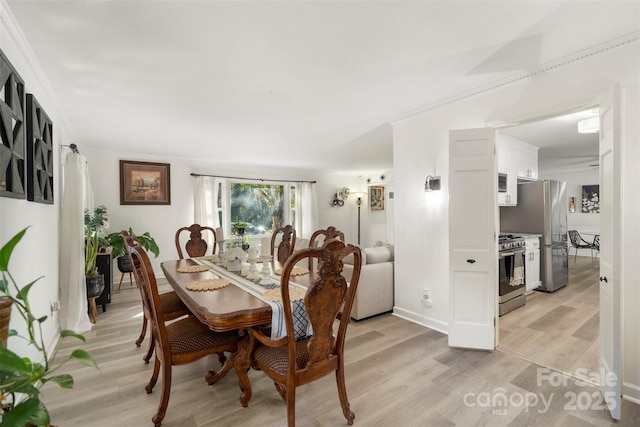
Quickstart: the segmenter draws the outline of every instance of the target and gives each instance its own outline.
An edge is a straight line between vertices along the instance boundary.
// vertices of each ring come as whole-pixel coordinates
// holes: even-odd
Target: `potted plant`
[[[85,350],[77,349],[54,365],[50,361],[55,361],[58,345],[50,357],[46,350],[40,326],[48,316],[37,318],[32,311],[28,296],[29,292],[38,279],[22,287],[16,283],[8,268],[12,252],[27,231],[25,227],[0,249],[0,300],[9,300],[16,308],[15,312],[26,322],[28,336],[21,336],[14,330],[9,330],[8,335],[24,339],[41,354],[41,363],[16,354],[4,345],[0,346],[0,426],[50,426],[50,417],[46,408],[39,398],[40,388],[49,381],[63,388],[73,388],[73,377],[68,374],[54,374],[60,367],[70,360],[75,359],[88,366],[97,368],[95,361]],[[69,330],[60,331],[61,340],[67,337],[75,337],[85,342],[84,336]]]
[[[85,238],[85,275],[87,290],[87,298],[94,298],[100,296],[104,289],[105,285],[103,274],[99,274],[96,262],[97,255],[100,247],[100,241],[97,233],[87,226],[85,226],[86,233]]]
[[[107,209],[103,204],[93,209],[93,212],[86,210],[84,214],[85,232],[85,275],[87,290],[87,297],[92,298],[99,297],[103,292],[105,285],[103,274],[99,274],[96,262],[97,255],[101,248],[105,248],[108,244],[104,236],[109,223],[107,213]]]
[[[233,228],[232,230],[233,234],[240,235],[244,235],[246,229],[248,224],[246,222],[242,221],[238,221],[233,224]]]
[[[105,237],[108,244],[112,249],[112,256],[117,259],[118,269],[123,273],[133,272],[133,266],[124,246],[124,242],[120,233],[112,233]],[[141,246],[147,251],[153,253],[156,258],[159,254],[159,248],[153,237],[151,237],[149,232],[138,235],[133,232],[131,227],[127,230],[131,236],[137,239]]]

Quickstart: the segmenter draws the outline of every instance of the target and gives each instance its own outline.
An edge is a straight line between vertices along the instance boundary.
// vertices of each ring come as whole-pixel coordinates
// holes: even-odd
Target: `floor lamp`
[[[357,242],[359,246],[360,244],[360,235],[361,213],[360,211],[362,203],[363,203],[363,199],[365,195],[364,193],[355,193],[356,197],[356,204],[358,208],[358,215],[357,236]]]

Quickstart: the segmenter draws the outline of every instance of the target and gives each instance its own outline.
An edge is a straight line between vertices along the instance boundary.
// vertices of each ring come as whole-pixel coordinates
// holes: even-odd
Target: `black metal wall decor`
[[[24,125],[25,97],[24,82],[1,50],[0,51],[0,165],[0,196],[16,198],[26,198],[25,176],[26,168],[26,162],[25,158],[26,150]]]
[[[53,161],[53,137],[52,122],[35,98],[32,94],[26,94],[27,117],[26,135],[27,145],[27,200],[49,204],[53,204],[54,200],[54,189],[53,184],[54,178]]]

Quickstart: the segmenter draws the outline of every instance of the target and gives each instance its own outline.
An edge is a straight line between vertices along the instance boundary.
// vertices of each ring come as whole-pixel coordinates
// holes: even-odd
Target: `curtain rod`
[[[73,153],[79,154],[79,151],[76,144],[72,143],[68,145],[61,145],[61,147],[67,147],[71,149]]]
[[[253,178],[239,177],[227,176],[215,175],[203,174],[191,173],[190,175],[194,177],[203,176],[210,177],[225,178],[230,179],[251,180],[255,180],[263,182],[267,181],[274,182],[284,182],[305,183],[310,183],[314,184],[317,181],[306,181],[294,180],[272,179]]]

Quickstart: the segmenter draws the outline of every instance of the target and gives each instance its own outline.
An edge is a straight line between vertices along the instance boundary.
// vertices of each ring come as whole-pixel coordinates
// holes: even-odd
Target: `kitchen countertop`
[[[538,238],[542,237],[542,234],[533,234],[527,233],[511,232],[507,232],[501,231],[500,235],[501,234],[511,234],[515,236],[520,236],[526,238]]]

